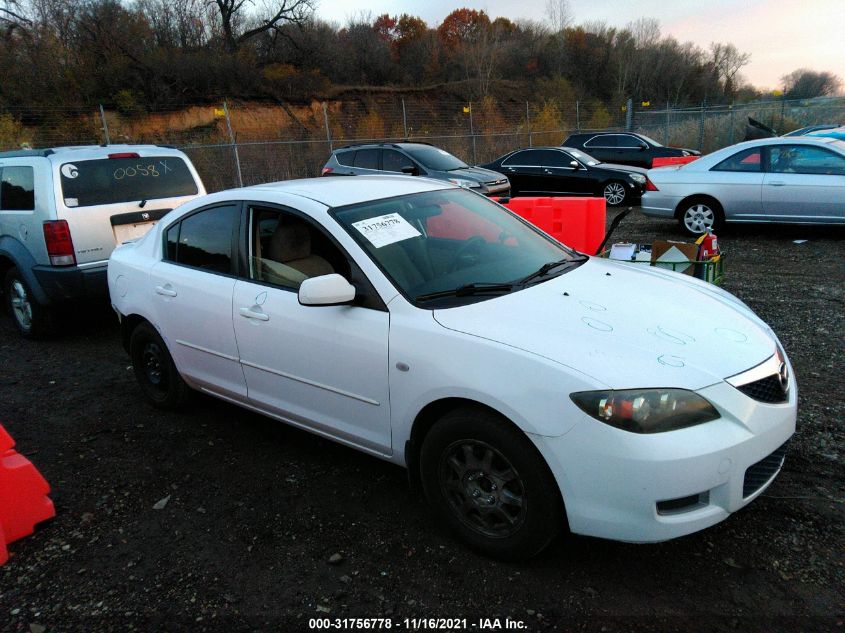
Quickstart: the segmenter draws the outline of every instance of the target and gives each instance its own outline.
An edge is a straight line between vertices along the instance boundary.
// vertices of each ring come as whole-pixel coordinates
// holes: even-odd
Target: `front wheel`
[[[688,234],[694,236],[699,236],[707,232],[712,232],[720,229],[724,219],[723,210],[717,201],[707,198],[695,198],[683,203],[677,213],[677,218],[682,229]]]
[[[52,314],[48,308],[38,303],[29,286],[17,268],[13,267],[5,274],[3,289],[5,302],[7,310],[11,316],[14,324],[20,335],[25,338],[35,339],[42,337],[50,332],[52,321]]]
[[[520,431],[492,412],[473,408],[461,408],[448,413],[433,426],[423,441],[420,456],[421,480],[427,499],[439,515],[459,537],[471,547],[487,555],[506,560],[516,560],[528,558],[540,552],[562,528],[565,522],[560,493],[554,478],[536,448]]]
[[[190,389],[180,376],[163,340],[151,324],[145,322],[138,325],[133,331],[130,338],[130,353],[136,378],[146,397],[155,407],[166,410],[180,410],[189,401]]]
[[[618,206],[623,204],[626,198],[626,191],[625,184],[620,181],[610,181],[604,185],[603,191],[603,195],[608,206]]]

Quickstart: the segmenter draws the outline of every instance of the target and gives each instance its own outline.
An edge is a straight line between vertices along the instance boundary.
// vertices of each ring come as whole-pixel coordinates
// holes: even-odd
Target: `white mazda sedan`
[[[363,176],[292,181],[221,192],[188,202],[163,218],[145,237],[115,249],[108,268],[110,292],[142,392],[156,407],[183,407],[191,390],[198,390],[409,468],[442,519],[470,546],[499,558],[523,558],[539,552],[565,526],[575,533],[633,542],[663,541],[711,526],[756,498],[778,474],[796,421],[797,390],[789,363],[773,331],[733,295],[685,275],[594,258],[570,250],[484,196],[445,183],[404,176]]]

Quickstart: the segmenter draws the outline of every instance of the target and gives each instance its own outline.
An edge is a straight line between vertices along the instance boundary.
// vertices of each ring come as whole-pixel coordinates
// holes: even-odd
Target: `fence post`
[[[477,164],[476,147],[476,140],[473,125],[472,103],[470,100],[469,105],[469,112],[470,132],[472,140],[472,144],[473,164]]]
[[[700,109],[699,134],[698,151],[703,152],[704,135],[705,123],[705,112],[706,102],[702,101]]]
[[[237,178],[239,187],[243,187],[243,182],[238,149],[231,122],[227,101],[224,99],[224,112],[228,131],[235,161]]]
[[[576,131],[580,133],[581,129],[580,120],[580,100],[576,100],[575,106],[576,108]]]
[[[626,120],[625,127],[626,131],[631,131],[633,126],[633,103],[632,98],[628,98],[626,106]]]
[[[99,108],[102,125],[102,129],[104,134],[105,141],[105,145],[110,145],[110,138],[108,126],[103,106],[102,104],[99,104]]]
[[[333,142],[331,136],[328,117],[327,110],[327,105],[323,101],[322,106],[324,117],[324,121],[326,132],[326,136],[329,147],[330,152],[333,152]]]
[[[529,103],[530,102],[526,101],[526,119],[528,134],[529,147],[533,147],[531,127],[530,118]]]
[[[664,141],[664,145],[669,145],[670,133],[670,103],[668,100],[666,103],[666,115],[665,126]]]
[[[404,134],[404,138],[408,140],[408,131],[406,114],[406,110],[404,98],[401,99],[402,106],[403,124]]]
[[[735,135],[734,126],[734,106],[733,102],[730,106],[730,134],[729,138],[730,140],[729,144],[732,145],[734,144],[734,133]]]

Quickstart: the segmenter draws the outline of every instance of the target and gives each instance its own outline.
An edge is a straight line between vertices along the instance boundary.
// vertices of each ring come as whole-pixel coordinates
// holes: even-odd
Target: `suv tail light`
[[[660,191],[648,177],[646,178],[645,189],[647,191]]]
[[[44,221],[43,228],[46,246],[52,266],[70,266],[76,264],[76,260],[71,235],[68,224],[66,220],[58,220],[45,222]]]
[[[333,172],[333,168],[329,167],[323,167],[321,172],[321,176],[324,176]]]

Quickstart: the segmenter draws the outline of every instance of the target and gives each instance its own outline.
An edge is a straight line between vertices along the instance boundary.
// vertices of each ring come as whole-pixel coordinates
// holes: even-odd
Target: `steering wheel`
[[[459,269],[476,263],[483,249],[487,243],[483,237],[477,235],[472,237],[459,247],[452,259],[449,266],[449,272],[453,272]]]

